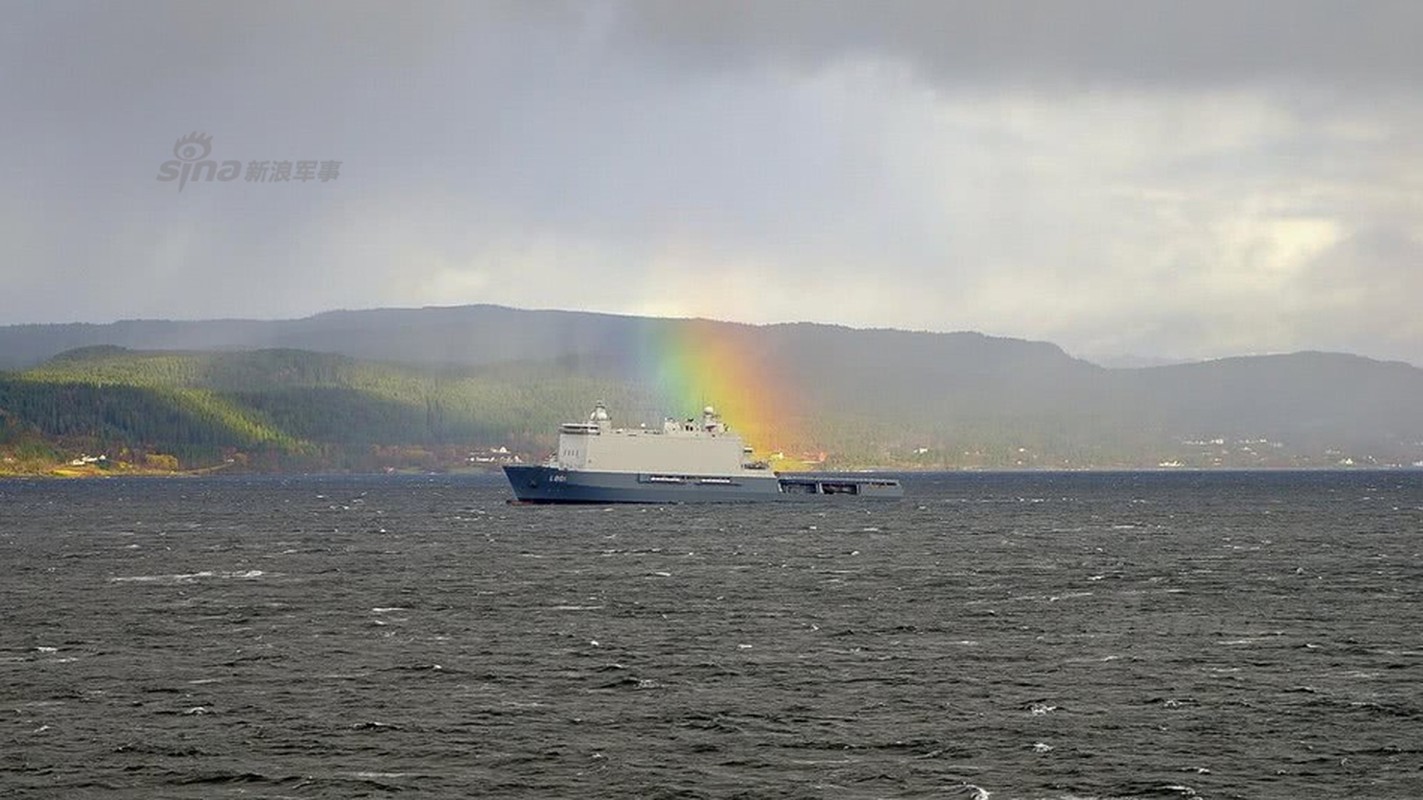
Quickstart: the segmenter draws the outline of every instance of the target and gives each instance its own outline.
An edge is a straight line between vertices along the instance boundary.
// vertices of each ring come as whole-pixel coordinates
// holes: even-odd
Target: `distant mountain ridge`
[[[23,424],[54,438],[46,424],[63,417],[69,433],[103,429],[108,439],[138,442],[118,421],[82,409],[106,402],[93,386],[136,387],[123,399],[124,418],[145,432],[169,430],[143,421],[146,401],[174,419],[208,420],[178,427],[206,431],[201,447],[188,441],[189,456],[263,442],[315,465],[342,447],[341,463],[369,467],[350,447],[512,445],[535,457],[551,442],[553,424],[595,399],[617,400],[628,423],[687,409],[660,409],[646,373],[648,342],[715,342],[757,364],[757,372],[786,390],[776,411],[802,421],[799,437],[776,445],[827,454],[833,464],[925,467],[1082,468],[1179,466],[1264,467],[1408,465],[1423,461],[1423,369],[1343,354],[1301,353],[1113,370],[1072,357],[1053,344],[968,333],[930,333],[803,323],[764,325],[470,306],[466,307],[329,312],[300,320],[180,322],[138,321],[99,325],[35,325],[0,328],[0,362],[11,370],[0,387],[0,409],[11,428]],[[236,445],[219,442],[230,423],[245,431]],[[325,419],[312,409],[340,409]]]
[[[505,361],[552,359],[572,354],[594,353],[643,319],[587,312],[525,310],[489,305],[474,306],[330,311],[304,318],[283,320],[207,320],[203,321],[127,320],[107,324],[73,323],[0,326],[0,369],[14,370],[33,366],[61,352],[97,345],[112,345],[137,350],[220,350],[295,349],[346,355],[362,359],[470,366]],[[654,326],[675,321],[645,320]]]
[[[363,359],[468,366],[511,361],[542,360],[613,353],[636,337],[665,335],[695,321],[724,330],[773,332],[794,340],[797,330],[903,338],[1001,342],[1029,345],[1067,357],[1055,344],[986,336],[975,332],[936,333],[878,329],[857,329],[821,323],[783,323],[760,325],[718,321],[644,317],[580,311],[516,309],[492,304],[411,309],[334,310],[299,319],[275,320],[125,320],[107,324],[65,323],[0,326],[0,371],[31,367],[65,351],[106,344],[136,350],[219,350],[296,349],[340,354]]]

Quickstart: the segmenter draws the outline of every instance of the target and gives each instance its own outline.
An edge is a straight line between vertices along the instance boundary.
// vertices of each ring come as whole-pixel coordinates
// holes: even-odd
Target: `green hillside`
[[[592,357],[468,367],[438,367],[367,361],[340,355],[282,349],[241,352],[143,352],[112,346],[93,346],[63,353],[29,370],[0,374],[0,408],[6,411],[12,443],[27,442],[27,459],[11,454],[11,471],[33,471],[37,453],[66,458],[103,453],[115,463],[143,465],[175,456],[182,469],[218,467],[268,471],[438,469],[467,466],[471,455],[502,447],[527,459],[538,459],[553,448],[558,424],[585,415],[594,399],[607,402],[623,425],[659,421],[665,413],[687,414],[695,409],[661,409],[651,388],[619,377],[617,365]],[[940,403],[915,406],[912,393],[885,393],[859,380],[839,385],[812,374],[794,377],[823,390],[802,392],[806,439],[780,465],[787,469],[824,454],[827,466],[1064,466],[1112,462],[1145,442],[1129,447],[1100,420],[1083,418],[1064,426],[1067,415],[995,414],[983,387],[940,393]],[[944,416],[946,402],[958,412]]]
[[[0,374],[0,406],[7,422],[0,434],[0,453],[26,442],[26,464],[33,464],[38,441],[57,453],[102,453],[140,465],[153,454],[174,455],[186,469],[225,464],[265,470],[445,468],[466,463],[472,450],[500,446],[540,454],[551,446],[558,422],[583,415],[591,397],[633,410],[649,403],[621,384],[563,373],[556,365],[505,365],[480,369],[438,369],[365,362],[343,356],[284,350],[231,353],[134,352],[111,346],[70,351],[28,371]],[[10,452],[12,468],[22,460]]]
[[[425,331],[426,312],[356,315],[376,327],[360,333],[349,315],[335,316],[346,328],[326,330],[324,317],[306,323],[330,345],[345,343],[412,353],[460,320],[461,361],[390,361],[349,353],[295,349],[134,350],[104,342],[64,352],[21,370],[0,373],[0,473],[38,473],[80,459],[79,471],[206,469],[277,471],[443,469],[498,463],[500,447],[528,461],[552,451],[559,422],[582,418],[596,399],[607,402],[618,424],[631,426],[697,410],[665,406],[628,343],[687,339],[683,324],[756,362],[751,372],[782,391],[756,399],[765,387],[753,380],[707,383],[740,396],[706,396],[709,404],[753,410],[782,421],[782,428],[756,431],[751,420],[727,420],[749,434],[751,445],[785,453],[784,469],[823,457],[823,467],[980,468],[1299,467],[1408,465],[1423,462],[1423,369],[1339,354],[1301,353],[1139,369],[1106,369],[1072,358],[1053,345],[964,333],[934,334],[804,324],[767,326],[477,309],[432,312]]]

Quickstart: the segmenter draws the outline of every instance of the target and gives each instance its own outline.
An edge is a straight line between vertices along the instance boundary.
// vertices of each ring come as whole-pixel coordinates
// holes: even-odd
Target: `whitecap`
[[[963,783],[963,789],[973,791],[972,800],[990,800],[991,792],[977,785],[968,783]]]
[[[224,579],[254,579],[266,576],[268,574],[261,570],[232,571],[218,572],[205,570],[191,573],[182,573],[158,575],[118,576],[110,578],[110,582],[119,583],[190,583],[201,579],[217,577]]]
[[[182,582],[191,582],[201,578],[211,577],[215,574],[210,571],[200,571],[202,572],[159,575],[125,576],[110,578],[111,582],[121,583]]]

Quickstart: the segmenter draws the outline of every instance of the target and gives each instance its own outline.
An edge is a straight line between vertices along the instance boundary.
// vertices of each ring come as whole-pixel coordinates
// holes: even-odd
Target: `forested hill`
[[[140,465],[153,453],[175,456],[186,468],[227,464],[258,470],[377,470],[391,467],[433,469],[467,464],[471,456],[501,447],[522,452],[543,451],[559,421],[584,415],[590,396],[643,408],[618,382],[568,374],[555,364],[512,364],[478,370],[401,365],[360,361],[344,356],[289,350],[217,353],[143,352],[105,346],[70,351],[27,371],[0,374],[0,454],[9,444],[11,464],[34,464],[59,455],[98,453]]]
[[[123,323],[112,326],[30,326],[0,329],[0,355],[23,368],[0,374],[0,460],[0,471],[26,471],[48,461],[100,454],[134,463],[175,458],[185,467],[223,466],[265,470],[440,468],[491,463],[489,451],[504,448],[524,458],[541,458],[552,447],[558,422],[582,417],[596,399],[608,402],[621,425],[695,412],[669,404],[648,361],[664,346],[718,348],[723,368],[739,370],[738,381],[708,380],[702,391],[741,392],[737,397],[705,396],[707,403],[757,408],[795,422],[793,435],[757,436],[752,444],[785,452],[788,467],[826,455],[825,466],[986,468],[1257,467],[1408,465],[1423,461],[1423,369],[1344,355],[1305,353],[1136,369],[1106,369],[1070,357],[1054,345],[966,333],[940,334],[802,324],[764,326],[475,307],[338,313],[289,322]],[[81,348],[49,354],[61,340]],[[252,349],[276,341],[306,346]],[[159,349],[127,349],[137,339]]]

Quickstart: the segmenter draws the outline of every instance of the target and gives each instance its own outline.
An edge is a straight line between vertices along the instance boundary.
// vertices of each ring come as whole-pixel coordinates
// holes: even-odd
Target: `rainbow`
[[[650,387],[668,415],[697,416],[705,405],[715,406],[722,419],[762,456],[780,452],[788,454],[805,445],[800,406],[786,374],[772,354],[765,353],[765,339],[751,326],[699,319],[657,320],[643,330],[637,361],[641,384]]]

